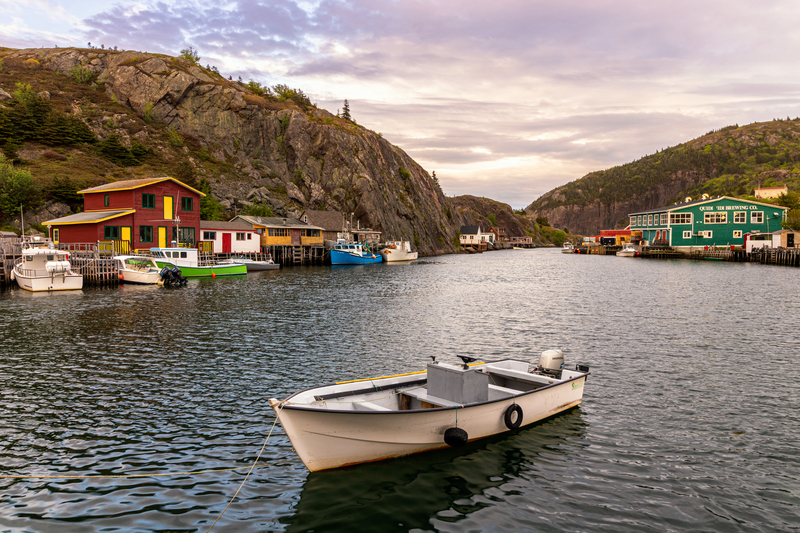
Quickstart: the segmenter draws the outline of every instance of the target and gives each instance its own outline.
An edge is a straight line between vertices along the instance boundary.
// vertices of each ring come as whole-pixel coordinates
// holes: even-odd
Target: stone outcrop
[[[336,210],[354,223],[380,231],[384,240],[411,240],[423,255],[452,252],[458,248],[457,233],[461,225],[484,223],[490,214],[509,229],[509,235],[525,234],[525,221],[513,214],[509,206],[484,199],[454,199],[446,197],[437,183],[405,152],[376,133],[306,102],[289,101],[251,91],[248,87],[184,59],[132,51],[57,48],[22,50],[4,53],[3,57],[69,76],[91,71],[93,88],[104,91],[110,101],[127,107],[128,114],[105,110],[90,117],[83,102],[69,97],[70,113],[81,117],[101,140],[115,132],[125,148],[135,141],[157,151],[170,164],[188,160],[195,175],[208,180],[213,195],[225,209],[234,211],[253,204],[269,206],[277,216],[296,215],[306,209]],[[179,143],[164,142],[164,133],[186,140],[192,149]],[[124,170],[129,174],[137,172],[133,167]]]

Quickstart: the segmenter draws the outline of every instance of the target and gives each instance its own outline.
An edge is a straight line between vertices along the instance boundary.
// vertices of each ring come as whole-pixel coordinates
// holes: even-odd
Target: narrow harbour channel
[[[455,363],[459,354],[488,359],[515,357],[535,361],[542,350],[563,349],[567,365],[588,364],[591,370],[581,406],[531,427],[455,449],[331,471],[308,473],[278,424],[257,466],[212,532],[305,531],[332,532],[677,531],[800,531],[800,365],[795,324],[800,316],[800,270],[749,263],[655,260],[562,254],[552,248],[432,257],[411,263],[347,267],[294,267],[245,277],[191,280],[183,289],[125,285],[54,294],[7,289],[0,292],[0,476],[112,476],[241,469],[177,476],[84,478],[0,477],[0,532],[207,531],[223,511],[255,459],[275,420],[266,400],[323,383],[421,370],[431,356]]]

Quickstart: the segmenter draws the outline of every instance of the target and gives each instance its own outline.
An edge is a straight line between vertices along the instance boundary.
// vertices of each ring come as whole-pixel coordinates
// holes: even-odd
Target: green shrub
[[[274,216],[272,206],[266,203],[256,203],[244,208],[243,213],[250,216],[263,217],[270,217]]]
[[[285,101],[290,100],[302,107],[312,106],[310,99],[305,95],[301,89],[293,89],[283,84],[279,84],[272,87],[273,90],[277,95],[280,101]]]
[[[411,173],[407,170],[405,169],[401,166],[400,168],[399,166],[399,172],[402,177],[407,180],[408,179],[411,177]]]
[[[146,123],[151,123],[155,118],[153,109],[154,105],[150,102],[146,102],[143,107],[143,118]]]
[[[93,71],[89,68],[82,64],[74,67],[69,70],[69,76],[78,83],[83,84],[89,84],[93,79],[95,75]]]
[[[224,208],[212,197],[210,184],[204,176],[199,183],[198,190],[206,195],[200,199],[200,208],[201,220],[222,220],[224,213]],[[218,178],[216,182],[220,182]]]
[[[41,193],[40,189],[34,182],[30,172],[23,170],[16,169],[4,156],[0,156],[0,214],[7,216],[12,216],[18,214],[21,207],[25,209],[29,209],[38,206],[40,201]]]
[[[174,147],[178,148],[183,147],[185,143],[183,138],[180,134],[175,127],[168,127],[166,131],[168,136],[169,144]]]
[[[200,57],[197,51],[191,46],[188,47],[180,51],[179,57],[188,61],[197,66]]]
[[[98,148],[99,155],[119,165],[126,166],[132,166],[139,165],[140,161],[132,154],[130,150],[121,143],[119,135],[115,133],[110,135],[105,139],[99,143]]]

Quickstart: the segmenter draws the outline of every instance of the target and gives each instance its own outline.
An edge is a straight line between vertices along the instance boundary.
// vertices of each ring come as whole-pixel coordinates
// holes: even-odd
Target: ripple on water
[[[464,447],[330,472],[308,474],[278,424],[260,463],[214,531],[273,531],[782,531],[798,529],[798,415],[794,399],[799,373],[791,317],[800,316],[800,302],[782,296],[798,285],[800,270],[745,264],[632,260],[539,250],[430,258],[406,265],[341,268],[292,268],[245,278],[192,281],[184,290],[126,286],[44,296],[11,289],[0,293],[1,341],[6,353],[0,357],[0,473],[104,475],[180,472],[242,467],[239,471],[170,477],[90,479],[0,479],[0,531],[206,531],[238,488],[275,420],[266,401],[320,383],[418,370],[430,354],[447,361],[462,353],[491,359],[511,355],[534,360],[543,349],[564,348],[568,363],[586,362],[593,367],[582,406],[535,426]]]

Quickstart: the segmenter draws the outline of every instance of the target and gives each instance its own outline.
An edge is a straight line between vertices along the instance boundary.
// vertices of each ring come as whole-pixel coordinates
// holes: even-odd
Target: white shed
[[[231,221],[200,221],[201,241],[213,242],[213,253],[220,254],[253,253],[260,253],[260,236],[252,225],[239,219]]]

